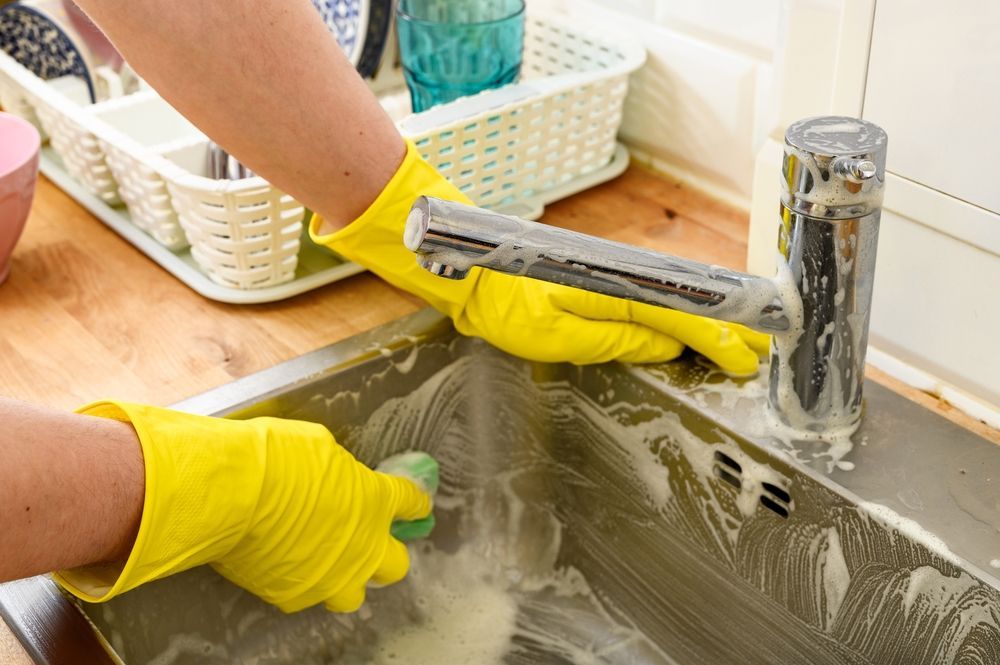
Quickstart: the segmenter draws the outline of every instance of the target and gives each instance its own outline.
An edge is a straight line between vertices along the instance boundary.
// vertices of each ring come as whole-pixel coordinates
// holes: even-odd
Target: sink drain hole
[[[714,457],[716,461],[730,468],[738,474],[742,473],[742,468],[740,464],[724,453],[716,451]]]
[[[715,473],[715,477],[725,481],[737,489],[743,489],[743,468],[738,462],[728,455],[715,450],[715,464],[712,465],[712,469]]]
[[[792,498],[788,490],[772,483],[762,481],[761,485],[763,492],[760,499],[761,504],[784,518],[788,518],[792,508]]]
[[[789,511],[787,507],[782,505],[763,494],[760,498],[760,503],[765,507],[783,518],[787,519],[789,516]]]
[[[713,467],[715,476],[738,489],[742,489],[742,483],[741,479],[726,468],[717,464]]]
[[[742,489],[742,469],[741,465],[729,456],[719,451],[714,451],[714,457],[715,461],[713,468],[715,476],[737,489]]]
[[[786,504],[791,504],[791,496],[786,490],[771,483],[766,482],[762,482],[762,487],[773,496]]]

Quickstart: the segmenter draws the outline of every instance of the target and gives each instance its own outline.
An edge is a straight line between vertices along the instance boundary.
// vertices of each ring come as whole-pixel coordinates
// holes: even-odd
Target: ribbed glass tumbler
[[[397,9],[397,21],[400,49],[405,78],[409,87],[414,112],[425,110],[433,106],[488,89],[499,87],[515,81],[520,72],[524,39],[524,0],[400,0]]]

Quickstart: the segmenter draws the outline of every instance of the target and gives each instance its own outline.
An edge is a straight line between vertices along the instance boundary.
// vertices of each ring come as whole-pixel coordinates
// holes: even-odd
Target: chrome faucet
[[[834,116],[804,119],[791,125],[786,132],[779,214],[778,274],[770,279],[692,261],[443,200],[423,196],[415,202],[406,224],[405,243],[423,267],[442,277],[462,279],[473,266],[533,278],[736,323],[772,334],[769,403],[781,422],[807,437],[854,430],[860,422],[864,364],[884,180],[887,135],[881,128],[864,120]]]

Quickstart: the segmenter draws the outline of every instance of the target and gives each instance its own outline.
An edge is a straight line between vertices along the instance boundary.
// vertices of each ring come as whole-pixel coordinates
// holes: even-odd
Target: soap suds
[[[575,469],[550,457],[544,440],[537,440],[518,452],[501,473],[483,464],[473,431],[435,428],[455,421],[440,415],[459,409],[475,363],[464,359],[436,374],[405,400],[391,400],[370,417],[363,430],[343,437],[364,448],[377,447],[376,457],[407,440],[427,440],[439,443],[429,451],[441,462],[442,489],[437,498],[438,532],[459,534],[456,542],[434,540],[411,547],[412,567],[406,582],[368,594],[369,619],[354,619],[337,664],[372,663],[380,665],[435,663],[489,665],[522,658],[528,662],[562,662],[580,665],[635,662],[636,654],[645,654],[641,662],[672,662],[645,635],[629,624],[597,594],[581,571],[560,562],[565,525],[554,513],[558,507],[526,498],[533,490],[529,479],[543,467],[557,466],[559,477],[574,478]],[[669,475],[645,442],[626,435],[620,448],[610,453],[628,465],[651,506],[670,501]],[[561,400],[537,400],[537,409],[559,417]],[[505,420],[505,410],[515,406],[499,400],[490,420]],[[570,390],[570,386],[547,385],[548,398]],[[349,394],[338,394],[329,406],[336,411],[336,402],[355,401]],[[511,426],[532,414],[509,413]],[[412,372],[412,351],[398,371]],[[611,422],[616,432],[625,432]]]
[[[377,640],[372,646],[372,658],[362,661],[374,665],[439,665],[445,663],[499,663],[511,647],[511,641],[517,629],[518,602],[501,576],[488,572],[489,564],[468,547],[450,555],[425,546],[413,549],[411,573],[408,580],[411,621],[397,621],[396,612],[372,611],[370,623]],[[342,661],[348,665],[353,660],[348,656]]]
[[[897,531],[911,541],[921,544],[934,554],[958,567],[961,567],[961,561],[948,547],[946,543],[937,536],[926,530],[913,520],[900,515],[887,506],[870,502],[863,502],[859,504],[859,509],[892,530]]]
[[[815,467],[828,474],[835,470],[846,471],[854,470],[853,462],[845,459],[853,449],[852,438],[856,425],[820,433],[802,430],[781,421],[768,404],[767,364],[757,376],[750,378],[734,378],[707,362],[702,368],[703,375],[689,387],[679,386],[674,378],[665,375],[663,368],[652,366],[638,366],[630,368],[630,372],[655,385],[662,385],[666,390],[686,392],[695,403],[714,412],[735,431],[760,442],[769,442],[774,451],[805,465]],[[742,404],[747,408],[738,408]]]
[[[777,656],[768,662],[876,663],[901,662],[997,662],[998,594],[952,567],[931,535],[882,506],[853,507],[816,483],[795,481],[731,437],[719,426],[654,395],[653,369],[549,367],[514,361],[484,349],[429,373],[447,353],[440,346],[421,349],[421,358],[402,375],[395,369],[366,373],[361,389],[313,397],[309,412],[340,423],[336,437],[369,461],[415,447],[433,454],[441,462],[442,488],[435,505],[439,525],[431,541],[413,546],[411,576],[401,584],[370,591],[363,613],[337,617],[319,612],[298,633],[287,627],[303,617],[230,618],[226,622],[248,632],[226,637],[227,659],[204,662],[330,664],[517,663],[625,664],[674,662],[660,648],[676,647],[678,598],[690,600],[680,611],[690,613],[702,594],[712,597],[699,614],[685,614],[691,641],[710,640],[729,628],[711,624],[723,603],[755,602],[754,627],[778,626],[783,636],[809,646],[802,652],[850,656],[810,661]],[[706,366],[697,381],[723,387],[704,395],[714,405],[760,399],[767,391],[762,380],[734,381]],[[764,482],[787,491],[802,507],[783,519],[760,505]],[[176,636],[158,664],[190,662],[203,642],[195,632]],[[730,486],[715,475],[719,452],[741,466],[739,487]],[[783,640],[748,636],[739,645],[749,653],[782,652]],[[395,387],[401,376],[424,378],[402,398],[385,398],[386,385]],[[684,596],[685,575],[690,571],[694,596]],[[979,661],[958,658],[972,648],[982,656]],[[397,355],[409,361],[410,349]]]

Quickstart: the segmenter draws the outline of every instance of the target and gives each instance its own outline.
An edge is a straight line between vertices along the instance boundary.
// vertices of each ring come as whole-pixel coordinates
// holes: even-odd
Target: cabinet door
[[[875,13],[863,116],[885,128],[890,138],[888,168],[897,175],[995,212],[1000,212],[1000,3],[996,0],[953,0],[946,2],[923,0],[877,0]]]

